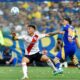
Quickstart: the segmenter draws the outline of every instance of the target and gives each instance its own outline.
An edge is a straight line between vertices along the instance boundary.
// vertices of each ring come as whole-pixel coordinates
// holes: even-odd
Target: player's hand
[[[12,36],[16,36],[16,33],[15,32],[11,32]]]
[[[12,34],[12,39],[14,40],[18,40],[18,39],[15,32],[10,33]]]
[[[16,33],[15,32],[11,32],[11,34],[14,38],[16,35]]]

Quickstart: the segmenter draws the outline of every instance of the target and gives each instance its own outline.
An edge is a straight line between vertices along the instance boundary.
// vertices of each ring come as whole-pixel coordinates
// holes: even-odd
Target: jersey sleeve
[[[37,30],[36,34],[39,36],[39,40],[40,39],[46,36],[46,34],[39,33]]]
[[[46,36],[46,34],[40,34],[39,37],[40,39]]]
[[[18,35],[18,37],[16,38],[21,39],[25,39],[26,36],[24,35]]]

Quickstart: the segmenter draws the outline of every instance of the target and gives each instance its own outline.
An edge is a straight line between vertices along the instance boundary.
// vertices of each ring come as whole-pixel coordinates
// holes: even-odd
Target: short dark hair
[[[70,25],[71,23],[72,25],[72,21],[70,17],[64,17],[64,20],[68,21]]]
[[[27,26],[30,27],[31,27],[35,30],[36,30],[36,26],[31,24]]]

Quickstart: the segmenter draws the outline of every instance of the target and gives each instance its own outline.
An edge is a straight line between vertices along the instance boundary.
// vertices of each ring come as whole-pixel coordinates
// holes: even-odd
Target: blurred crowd
[[[71,17],[72,21],[73,21],[72,25],[74,25],[76,27],[80,27],[80,2],[66,1],[62,1],[57,3],[53,2],[46,1],[42,2],[33,2],[35,1],[31,2],[30,1],[28,2],[24,2],[18,1],[20,2],[13,2],[15,3],[9,2],[5,3],[7,2],[0,3],[0,29],[1,27],[3,32],[7,32],[7,34],[12,31],[18,31],[23,33],[21,34],[25,33],[25,26],[27,26],[29,24],[35,24],[37,27],[38,31],[42,32],[42,33],[46,32],[45,33],[51,32],[57,29],[61,29],[60,28],[62,25],[62,21],[63,17],[67,16]],[[14,16],[15,15],[12,15],[10,11],[13,6],[15,6],[19,8],[20,12],[19,14]]]

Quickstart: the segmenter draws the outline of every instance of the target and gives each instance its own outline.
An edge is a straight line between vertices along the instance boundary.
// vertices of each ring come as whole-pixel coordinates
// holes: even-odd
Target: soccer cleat
[[[63,69],[61,68],[60,68],[56,71],[54,71],[54,75],[61,74],[63,73]]]

